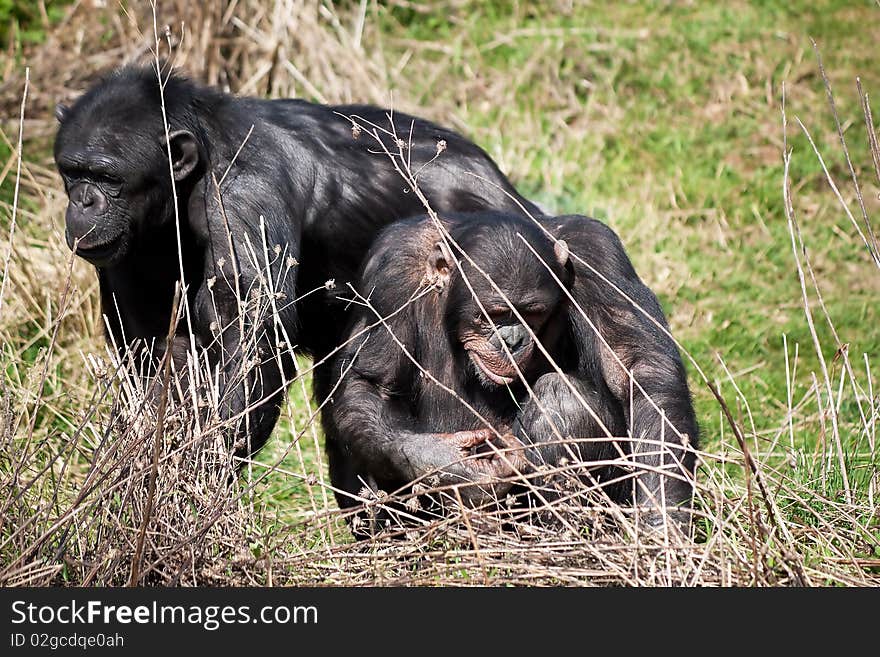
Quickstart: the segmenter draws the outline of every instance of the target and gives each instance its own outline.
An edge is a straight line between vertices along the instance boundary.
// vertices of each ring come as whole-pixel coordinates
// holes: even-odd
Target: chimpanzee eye
[[[66,168],[61,170],[61,174],[65,182],[71,183],[81,179],[88,176],[87,172],[85,172],[79,169],[71,168]]]
[[[105,173],[100,173],[94,175],[95,182],[102,184],[113,186],[114,185],[122,185],[122,180],[113,175]]]
[[[102,172],[91,176],[96,185],[97,185],[107,194],[114,197],[119,195],[122,189],[123,183],[121,179],[114,175]]]
[[[512,313],[507,309],[494,309],[488,311],[489,317],[494,324],[505,324],[512,323],[513,319],[514,319]]]

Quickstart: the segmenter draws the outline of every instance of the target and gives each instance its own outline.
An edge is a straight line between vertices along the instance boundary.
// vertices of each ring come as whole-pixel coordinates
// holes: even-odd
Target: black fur
[[[456,449],[449,434],[486,427],[473,411],[422,374],[396,342],[394,336],[423,368],[472,406],[492,426],[519,439],[531,465],[557,465],[568,455],[588,462],[618,458],[622,452],[641,466],[637,479],[621,477],[623,470],[603,468],[584,476],[589,480],[610,483],[605,490],[614,501],[648,507],[647,522],[662,522],[661,501],[676,520],[686,520],[693,493],[694,452],[682,448],[682,433],[692,448],[697,446],[698,430],[684,368],[674,341],[602,278],[614,284],[664,329],[668,326],[655,296],[639,279],[614,231],[598,221],[580,216],[540,217],[538,223],[553,239],[527,218],[501,212],[441,216],[450,236],[501,289],[515,308],[544,307],[543,317],[533,317],[534,332],[562,371],[561,375],[537,352],[523,361],[522,378],[534,389],[531,397],[520,379],[503,386],[487,380],[465,350],[463,337],[481,332],[495,349],[500,344],[491,325],[473,319],[482,314],[462,279],[461,269],[486,310],[499,304],[497,291],[465,260],[448,274],[448,281],[438,291],[431,276],[432,249],[441,232],[428,216],[404,220],[387,228],[369,251],[356,288],[374,309],[362,305],[352,318],[345,336],[352,340],[334,364],[333,377],[338,384],[324,415],[333,484],[344,492],[336,497],[341,507],[354,506],[351,496],[366,483],[391,492],[436,469],[444,473],[446,483],[475,483],[462,489],[477,503],[485,499],[485,472],[470,468],[465,451]],[[619,438],[565,446],[557,438]],[[520,322],[501,313],[495,324],[503,328]],[[569,250],[554,255],[554,239],[564,240]],[[643,390],[634,385],[611,351],[620,359]],[[647,394],[665,414],[667,425],[647,398]],[[659,446],[644,441],[664,441],[666,452],[661,458]],[[569,291],[584,317],[559,287]],[[527,242],[547,265],[542,264],[523,242]],[[371,329],[378,315],[389,319]],[[576,395],[580,394],[592,411],[587,411]]]
[[[368,132],[369,122],[389,130],[388,110],[363,105],[327,106],[296,100],[268,100],[232,97],[172,74],[165,83],[164,98],[171,135],[171,157],[175,182],[171,182],[156,70],[135,67],[118,70],[87,91],[71,108],[59,107],[55,157],[71,201],[67,213],[67,241],[96,266],[110,337],[123,352],[135,344],[157,346],[160,353],[168,330],[174,286],[180,275],[172,189],[174,183],[179,203],[181,256],[196,340],[219,371],[223,417],[244,419],[238,432],[239,453],[254,452],[264,444],[276,422],[285,387],[295,370],[290,350],[280,359],[273,357],[279,341],[320,358],[336,345],[345,312],[331,291],[311,294],[295,305],[292,300],[334,279],[339,289],[352,279],[380,227],[424,209]],[[441,211],[474,210],[489,207],[515,209],[517,201],[533,212],[536,208],[518,195],[485,152],[459,135],[421,119],[394,112],[393,124],[398,136],[407,142],[407,155],[432,206]],[[258,290],[266,256],[276,289],[272,311],[242,317],[237,297]],[[239,348],[241,328],[256,336],[256,351],[247,355]],[[355,139],[350,116],[360,117],[361,135]],[[396,153],[394,139],[380,131],[385,147]],[[440,140],[447,146],[432,164],[425,164],[437,155]],[[255,249],[257,264],[248,254]]]

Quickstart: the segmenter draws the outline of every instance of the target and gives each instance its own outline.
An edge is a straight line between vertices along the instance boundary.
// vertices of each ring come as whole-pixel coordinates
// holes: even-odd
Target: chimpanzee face
[[[130,122],[138,120],[119,111],[95,106],[100,99],[86,98],[70,109],[59,105],[55,114],[61,124],[55,144],[55,160],[69,199],[65,220],[65,235],[68,246],[80,256],[96,266],[112,266],[123,260],[142,231],[157,227],[173,215],[170,174],[161,121],[148,122],[142,118],[134,128]],[[194,137],[187,131],[176,131],[170,135],[174,179],[179,182],[189,176],[198,163],[198,151]]]
[[[457,338],[469,357],[478,379],[487,386],[511,384],[518,379],[517,369],[527,377],[538,351],[534,339],[541,339],[543,329],[561,301],[559,298],[544,301],[519,299],[506,294],[522,320],[517,317],[513,310],[500,298],[487,308],[484,303],[485,315],[473,300],[458,326]]]
[[[542,358],[535,341],[543,339],[551,328],[559,323],[558,318],[566,298],[560,286],[570,284],[570,265],[567,245],[562,240],[553,244],[548,237],[530,230],[527,235],[536,255],[519,239],[495,233],[509,231],[509,226],[487,231],[484,226],[477,239],[462,239],[458,242],[473,261],[474,265],[459,257],[461,271],[454,272],[453,260],[445,244],[438,241],[431,263],[438,275],[449,279],[445,311],[447,328],[454,343],[458,343],[470,359],[470,370],[482,384],[489,388],[511,384],[519,379],[518,371],[527,377],[535,364]]]

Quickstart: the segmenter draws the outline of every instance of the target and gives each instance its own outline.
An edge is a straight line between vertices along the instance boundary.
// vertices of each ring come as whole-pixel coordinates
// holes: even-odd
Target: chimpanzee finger
[[[444,438],[449,440],[458,447],[462,449],[470,449],[485,442],[494,436],[494,432],[489,429],[480,429],[476,430],[470,430],[460,431],[449,434],[443,434]]]
[[[485,458],[478,458],[465,461],[464,465],[481,477],[492,479],[501,479],[510,477],[516,474],[516,464],[503,454],[498,454]]]
[[[496,443],[500,442],[504,449],[502,453],[503,457],[517,470],[521,472],[530,469],[530,463],[525,456],[525,447],[521,441],[514,435],[509,433],[503,435],[500,439],[495,441]]]

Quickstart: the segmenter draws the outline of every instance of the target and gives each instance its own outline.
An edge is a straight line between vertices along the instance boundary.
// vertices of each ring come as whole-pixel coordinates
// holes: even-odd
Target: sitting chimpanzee
[[[434,471],[443,485],[458,484],[463,501],[477,504],[510,488],[512,475],[524,475],[529,464],[557,466],[564,460],[623,464],[623,468],[598,468],[584,473],[616,502],[633,502],[643,511],[639,520],[655,527],[668,516],[685,525],[689,520],[698,429],[682,362],[655,296],[638,278],[616,234],[601,222],[581,216],[527,218],[498,212],[411,218],[387,227],[368,252],[353,301],[360,309],[352,316],[346,335],[349,342],[335,362],[333,375],[338,381],[323,417],[330,450],[333,484],[342,491],[355,494],[367,484],[390,493]],[[355,506],[351,495],[337,495],[341,507]],[[519,444],[527,462],[510,449]]]
[[[353,278],[371,242],[384,224],[425,210],[423,204],[394,166],[406,162],[418,176],[419,188],[439,211],[468,211],[489,208],[537,210],[517,193],[485,152],[459,135],[424,120],[370,106],[324,106],[301,101],[240,98],[201,86],[162,69],[133,67],[117,71],[88,90],[69,108],[59,105],[55,158],[69,198],[65,234],[70,247],[96,267],[110,338],[121,353],[140,356],[148,374],[166,351],[176,359],[192,350],[207,355],[221,418],[232,426],[240,455],[253,453],[264,444],[276,422],[286,386],[295,373],[293,351],[309,352],[319,361],[335,347],[344,315],[329,281],[341,288]],[[175,285],[182,278],[186,287],[183,321],[166,349]],[[321,371],[316,373],[316,388],[326,389]]]

